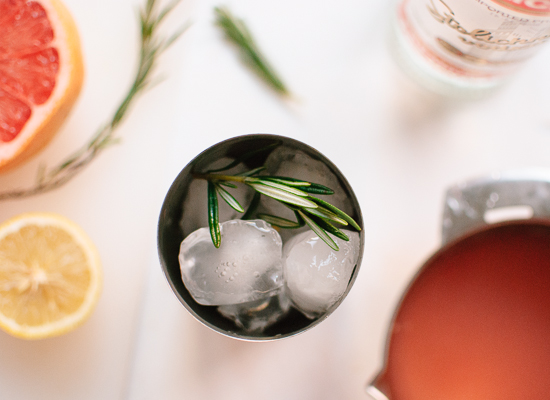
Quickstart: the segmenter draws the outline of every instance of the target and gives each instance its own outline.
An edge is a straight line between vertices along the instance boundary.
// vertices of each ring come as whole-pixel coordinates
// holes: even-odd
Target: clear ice
[[[219,306],[218,311],[224,316],[234,321],[237,326],[248,332],[262,332],[268,327],[272,325],[284,317],[289,310],[291,305],[290,299],[282,291],[278,294],[268,298],[240,304]]]
[[[294,237],[284,246],[283,253],[286,292],[295,306],[309,318],[315,318],[328,310],[332,305],[338,301],[345,291],[359,255],[360,244],[359,233],[351,231],[342,230],[351,240],[346,241],[333,237],[339,247],[339,251],[334,251],[313,232],[309,230]]]
[[[350,215],[352,209],[351,204],[337,178],[323,162],[314,159],[302,151],[287,147],[281,146],[274,150],[268,157],[265,164],[266,168],[265,174],[277,176],[284,176],[316,183],[329,187],[335,192],[333,195],[319,195],[318,197],[327,201]],[[296,220],[294,213],[276,200],[263,198],[260,206],[258,212],[270,214],[285,218],[292,220]],[[285,242],[292,236],[307,230],[307,227],[296,229],[281,229],[280,233],[282,238]]]
[[[197,302],[204,305],[223,305],[244,303],[268,297],[277,293],[283,287],[282,242],[280,236],[269,224],[262,220],[231,220],[221,224],[221,246],[216,249],[212,242],[209,229],[201,228],[193,232],[182,241],[180,248],[179,259],[183,282],[190,293]]]

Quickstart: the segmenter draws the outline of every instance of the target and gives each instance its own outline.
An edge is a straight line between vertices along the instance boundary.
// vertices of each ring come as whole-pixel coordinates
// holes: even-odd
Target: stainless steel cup
[[[359,204],[351,187],[345,177],[332,162],[315,149],[299,141],[281,136],[265,134],[251,134],[237,137],[221,142],[205,150],[184,167],[172,184],[165,198],[160,214],[158,225],[158,249],[161,265],[168,281],[177,298],[196,319],[217,332],[233,338],[254,341],[274,340],[292,336],[312,328],[328,317],[342,302],[352,287],[358,274],[364,247],[364,234],[360,231],[360,254],[344,295],[324,314],[313,320],[307,318],[293,308],[285,317],[262,332],[249,332],[240,328],[229,319],[222,316],[215,306],[204,306],[197,303],[191,296],[182,281],[178,256],[181,242],[190,232],[183,232],[180,223],[187,213],[193,213],[194,210],[184,210],[183,205],[193,178],[192,172],[204,172],[204,168],[214,161],[224,157],[236,158],[253,150],[269,148],[265,151],[261,151],[246,161],[246,166],[251,169],[262,166],[274,146],[283,145],[303,152],[314,159],[322,161],[338,179],[352,206],[351,216],[362,228],[363,222]]]

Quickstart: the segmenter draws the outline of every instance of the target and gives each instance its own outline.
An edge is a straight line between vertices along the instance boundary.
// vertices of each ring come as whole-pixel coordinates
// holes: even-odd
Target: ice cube
[[[278,294],[271,297],[250,302],[232,305],[226,305],[218,307],[218,311],[224,316],[234,321],[237,326],[248,332],[262,332],[268,327],[272,325],[284,317],[289,310],[291,304],[290,300],[283,291]]]
[[[309,318],[315,318],[327,311],[344,294],[359,255],[360,245],[359,233],[351,231],[342,230],[351,240],[346,241],[333,237],[339,248],[338,252],[332,249],[313,232],[309,230],[294,237],[285,245],[283,254],[286,291],[294,305]]]
[[[214,247],[208,228],[201,228],[193,232],[182,241],[180,248],[179,259],[183,282],[190,293],[197,302],[204,305],[220,305],[235,304],[252,301],[271,296],[277,293],[283,285],[282,262],[282,242],[278,233],[263,220],[231,220],[221,224],[221,244],[219,248]]]
[[[334,195],[315,195],[332,204],[348,214],[352,212],[351,202],[344,191],[336,175],[328,168],[326,164],[311,157],[302,151],[285,146],[281,146],[274,150],[268,157],[265,164],[266,168],[265,174],[277,176],[284,176],[320,184],[328,187],[334,191]],[[295,213],[279,202],[263,196],[258,212],[274,215],[292,220],[296,220]],[[306,231],[309,227],[303,227],[298,229],[281,229],[280,233],[284,243],[293,236],[299,233]]]
[[[184,201],[182,218],[179,225],[186,236],[197,229],[208,225],[207,181],[203,179],[194,179],[189,185],[186,197]],[[225,188],[237,199],[245,211],[252,198],[253,194],[253,190],[245,185],[241,184],[236,188]],[[243,214],[233,209],[222,199],[218,197],[219,211],[219,219],[221,222],[240,218]],[[230,164],[234,159],[225,157],[215,161],[204,168],[201,172],[223,167]],[[230,169],[219,173],[228,174],[236,174],[248,170],[242,163]]]

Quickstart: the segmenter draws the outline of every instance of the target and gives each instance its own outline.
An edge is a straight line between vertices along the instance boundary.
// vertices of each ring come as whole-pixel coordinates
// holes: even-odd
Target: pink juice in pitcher
[[[407,291],[393,320],[387,348],[385,368],[373,384],[391,400],[516,400],[521,399],[544,400],[550,399],[550,223],[541,221],[505,223],[480,231],[445,246],[425,264]]]

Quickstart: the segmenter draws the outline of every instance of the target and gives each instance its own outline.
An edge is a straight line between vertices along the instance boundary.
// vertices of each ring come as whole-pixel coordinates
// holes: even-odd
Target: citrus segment
[[[56,214],[34,213],[22,215],[6,222],[0,228],[0,327],[15,336],[28,339],[34,339],[60,335],[73,329],[87,319],[94,307],[99,296],[101,283],[101,268],[98,253],[86,234],[74,223]]]
[[[8,142],[14,139],[21,130],[31,115],[31,108],[24,102],[4,91],[0,87],[0,122],[0,142]]]
[[[0,0],[0,172],[17,165],[36,153],[50,141],[71,109],[81,89],[83,77],[83,66],[77,29],[72,18],[64,6],[57,0]]]
[[[49,97],[53,89],[59,66],[57,49],[52,47],[54,36],[51,24],[43,7],[35,2],[19,2],[20,7],[10,6],[3,0],[0,4],[0,25],[8,33],[0,38],[0,56],[3,61],[0,65],[0,85],[12,90],[17,95],[35,104],[43,104]]]

